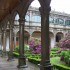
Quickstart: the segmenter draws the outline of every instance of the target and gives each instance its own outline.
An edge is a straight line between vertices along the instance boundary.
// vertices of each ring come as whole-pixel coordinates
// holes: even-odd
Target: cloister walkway
[[[0,70],[40,70],[39,67],[33,64],[28,62],[27,60],[27,63],[28,67],[26,68],[20,68],[22,69],[17,68],[18,60],[19,59],[14,59],[14,61],[7,61],[7,57],[0,57]]]

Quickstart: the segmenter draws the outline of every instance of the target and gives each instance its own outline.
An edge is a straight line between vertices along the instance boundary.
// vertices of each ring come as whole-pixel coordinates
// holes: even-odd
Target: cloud
[[[51,4],[50,5],[52,10],[63,12],[68,13],[70,14],[70,0],[51,0]],[[38,1],[39,0],[34,0],[31,4],[31,6],[36,7],[40,7],[40,5]]]
[[[50,6],[51,4],[51,9],[54,10],[55,9],[57,11],[68,13],[70,13],[70,9],[69,11],[70,7],[70,0],[52,0]]]
[[[40,7],[40,2],[39,4],[38,0],[34,0],[31,4],[31,6],[36,7]]]

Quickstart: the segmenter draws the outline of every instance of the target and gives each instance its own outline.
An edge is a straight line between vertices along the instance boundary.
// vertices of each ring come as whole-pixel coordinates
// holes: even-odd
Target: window
[[[66,26],[70,26],[70,20],[66,20],[65,23]]]
[[[57,17],[55,20],[55,24],[59,24],[59,19]]]
[[[33,15],[32,18],[32,22],[41,22],[41,17],[37,15]]]
[[[60,18],[58,18],[59,20],[59,24],[63,25],[64,24],[64,20]]]
[[[50,17],[49,16],[49,21],[50,23],[54,23],[54,18]]]
[[[64,24],[64,20],[61,18],[56,18],[55,21],[56,25],[57,24],[63,25]]]

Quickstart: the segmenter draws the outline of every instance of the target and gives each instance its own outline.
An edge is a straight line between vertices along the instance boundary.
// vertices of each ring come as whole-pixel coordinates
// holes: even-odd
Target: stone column
[[[14,49],[16,46],[16,33],[14,33]]]
[[[33,38],[32,37],[32,31],[29,32],[30,38],[29,39]]]
[[[56,29],[53,29],[53,34],[54,36],[52,40],[53,42],[53,47],[56,47]]]
[[[54,30],[54,45],[56,48],[56,32]]]
[[[11,18],[9,25],[9,51],[8,56],[8,60],[11,60],[13,57],[13,23],[14,23],[12,19]]]
[[[41,57],[40,70],[51,70],[50,57],[50,46],[49,39],[50,41],[49,36],[49,19],[50,7],[49,6],[45,6],[40,8],[41,18],[41,45],[42,43],[41,52]]]
[[[0,54],[2,54],[2,32],[0,32]]]
[[[24,55],[24,31],[25,21],[25,17],[24,19],[21,15],[19,21],[19,55],[18,64],[18,68],[23,68],[27,67],[26,63],[26,59]]]
[[[4,26],[3,31],[3,56],[6,56],[6,26]]]
[[[14,34],[14,49],[16,47],[16,43],[17,33],[19,30],[20,29],[16,26],[15,25],[13,30]]]

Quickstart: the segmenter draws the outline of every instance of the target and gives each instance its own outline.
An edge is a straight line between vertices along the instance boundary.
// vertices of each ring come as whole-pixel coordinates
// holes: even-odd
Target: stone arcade
[[[5,56],[6,49],[5,51],[6,45],[6,30],[8,30],[9,34],[9,42],[10,54],[11,56],[8,58],[12,58],[12,41],[13,39],[12,40],[13,36],[12,34],[13,30],[12,32],[13,28],[12,30],[13,26],[14,17],[17,11],[19,15],[19,32],[20,30],[19,36],[20,34],[19,39],[19,47],[20,45],[19,49],[20,47],[19,53],[20,53],[18,61],[18,66],[19,68],[23,67],[27,67],[26,63],[26,59],[24,55],[24,46],[23,48],[24,44],[23,42],[24,40],[24,33],[25,21],[25,17],[29,6],[33,0],[1,0],[0,3],[0,23],[1,21],[0,25],[1,23],[0,27],[2,31],[3,39],[2,38],[3,42],[3,52]],[[41,18],[41,36],[42,44],[41,59],[40,70],[51,70],[50,57],[49,58],[50,53],[49,42],[49,15],[51,8],[50,9],[50,4],[51,0],[38,0],[41,6],[39,9],[40,10]]]

